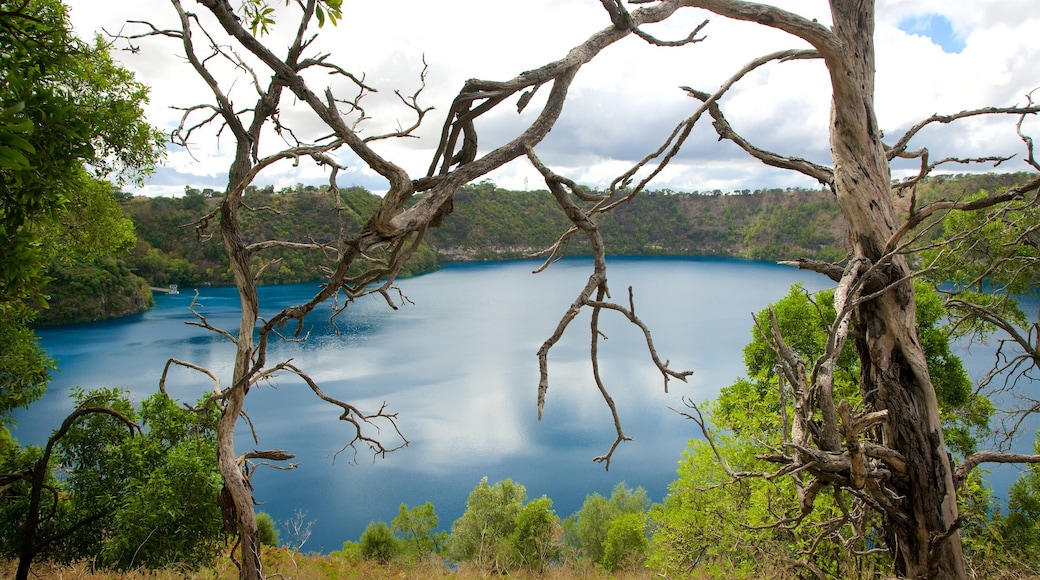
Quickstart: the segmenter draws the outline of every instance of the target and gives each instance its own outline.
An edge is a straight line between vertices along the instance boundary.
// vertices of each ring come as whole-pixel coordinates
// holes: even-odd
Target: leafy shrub
[[[641,562],[645,555],[649,543],[646,531],[646,516],[642,513],[629,513],[620,516],[611,522],[604,545],[603,556],[600,563],[606,570],[611,571],[632,567]]]
[[[360,537],[361,554],[366,558],[377,560],[384,563],[388,563],[398,555],[402,550],[400,541],[385,522],[370,522]]]
[[[256,523],[258,528],[260,541],[261,545],[275,547],[279,546],[279,533],[275,525],[273,518],[267,512],[260,512],[256,514]]]
[[[449,557],[456,562],[470,562],[483,569],[502,574],[513,568],[541,569],[558,554],[556,539],[560,521],[551,508],[553,502],[544,496],[525,505],[526,489],[508,478],[489,487],[486,476],[471,493],[467,501],[467,508],[463,515],[453,523],[448,546]]]

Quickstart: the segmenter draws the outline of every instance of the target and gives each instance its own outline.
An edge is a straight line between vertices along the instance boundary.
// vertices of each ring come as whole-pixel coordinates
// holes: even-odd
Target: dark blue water
[[[550,385],[543,421],[536,421],[537,351],[585,283],[592,262],[577,259],[561,261],[539,275],[531,275],[536,262],[448,265],[437,272],[398,283],[409,301],[394,312],[380,297],[358,301],[339,318],[339,335],[326,322],[328,308],[311,315],[308,342],[275,345],[269,360],[292,359],[331,395],[371,412],[387,402],[410,445],[379,460],[362,449],[354,466],[349,452],[332,457],[351,437],[350,425],[338,421],[339,410],[316,398],[301,380],[286,374],[251,390],[246,405],[261,441],[255,446],[244,423],[239,427],[239,450],[281,448],[296,454],[297,470],[260,469],[252,479],[260,508],[280,523],[301,511],[314,532],[302,549],[325,552],[339,549],[344,540],[356,540],[369,521],[394,519],[401,504],[433,503],[444,529],[463,512],[468,494],[484,475],[491,483],[508,477],[526,486],[529,497],[549,496],[561,518],[578,510],[589,492],[608,494],[617,482],[644,487],[655,502],[663,499],[688,439],[697,435],[695,425],[668,408],[682,408],[682,396],[705,401],[743,373],[741,350],[750,338],[751,315],[784,295],[792,282],[803,281],[810,290],[831,285],[822,277],[769,263],[703,259],[610,259],[611,290],[615,299],[625,301],[629,284],[635,288],[636,311],[651,328],[659,354],[676,368],[696,371],[687,384],[672,381],[667,395],[638,330],[616,316],[602,316],[607,339],[600,342],[601,372],[619,408],[626,434],[635,440],[620,445],[608,472],[591,458],[606,452],[614,437],[611,417],[593,382],[588,355],[590,340],[587,314],[575,321],[550,356]],[[60,364],[47,396],[19,415],[15,434],[22,443],[41,443],[71,408],[67,395],[71,387],[125,386],[138,401],[155,392],[166,359],[173,357],[209,368],[225,382],[230,379],[233,348],[225,339],[189,324],[192,288],[177,295],[156,295],[156,307],[143,314],[112,321],[39,330],[43,346]],[[212,325],[232,330],[237,328],[238,298],[233,288],[199,288],[199,304]],[[310,296],[315,283],[261,288],[262,312],[270,313]],[[178,367],[166,382],[171,393],[191,402],[213,385],[208,377]],[[385,441],[392,443],[396,434],[384,429]]]

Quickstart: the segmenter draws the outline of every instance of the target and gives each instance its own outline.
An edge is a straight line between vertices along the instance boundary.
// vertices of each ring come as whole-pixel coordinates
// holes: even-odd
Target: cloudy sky
[[[412,93],[418,88],[423,58],[430,68],[419,104],[434,108],[415,139],[380,142],[378,151],[417,177],[425,174],[449,103],[467,78],[502,80],[562,57],[591,33],[610,25],[599,0],[344,0],[344,21],[324,28],[314,48],[381,91],[363,100],[370,118],[360,128],[371,136],[414,121],[393,92]],[[679,48],[652,47],[632,36],[607,49],[579,73],[560,121],[537,151],[554,170],[588,186],[603,186],[661,144],[676,124],[697,108],[679,87],[684,85],[711,92],[751,58],[779,49],[807,47],[798,39],[752,25],[711,17],[703,42]],[[991,106],[1025,104],[1027,93],[1040,86],[1040,19],[1035,0],[878,0],[876,115],[890,141],[927,115]],[[825,72],[820,61],[774,64],[750,74],[721,101],[734,127],[760,147],[828,164],[826,129],[829,101]],[[765,168],[728,143],[718,143],[707,123],[651,188],[701,191],[814,185],[809,178]],[[147,112],[152,123],[168,131],[177,126],[183,108],[213,99],[178,53],[179,44],[169,38],[140,41],[137,53],[121,52],[117,57],[153,90]],[[164,164],[141,192],[150,195],[177,195],[187,186],[222,190],[230,158],[231,138],[214,127],[195,132],[191,151],[171,146]],[[934,159],[950,156],[1008,155],[1025,151],[1014,130],[1015,118],[965,121],[923,132],[910,146],[928,146]],[[126,21],[147,19],[159,28],[173,28],[177,18],[168,0],[121,2],[69,0],[73,25],[83,37],[99,31],[141,32],[142,28]],[[478,126],[482,151],[511,139],[536,112],[533,106],[518,116],[511,102]],[[328,178],[320,167],[286,164],[260,175],[258,185],[320,184]],[[517,161],[488,176],[498,185],[512,189],[539,188],[541,180],[526,161]],[[647,30],[662,38],[682,38],[710,14],[688,9]],[[340,186],[361,185],[379,193],[387,184],[346,152],[339,159],[352,168],[340,177]],[[825,0],[785,0],[776,4],[824,23],[830,22]],[[220,75],[242,108],[254,97],[247,79],[227,69]],[[306,135],[312,119],[286,103],[282,115]],[[270,45],[285,45],[279,30],[263,38]],[[1031,119],[1024,127],[1040,139],[1040,122]],[[950,172],[991,170],[977,166],[950,166]],[[1025,170],[1021,160],[1012,160],[999,170]],[[194,0],[182,0],[189,10],[204,11]],[[909,174],[911,167],[896,167],[896,176]],[[316,83],[328,83],[331,77],[316,76]]]

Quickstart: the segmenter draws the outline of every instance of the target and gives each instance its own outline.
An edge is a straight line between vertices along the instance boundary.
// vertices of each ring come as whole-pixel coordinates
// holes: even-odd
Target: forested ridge
[[[843,218],[832,194],[826,190],[774,189],[697,192],[651,191],[637,196],[598,221],[610,254],[622,256],[709,256],[764,260],[803,258],[839,261],[846,252]],[[133,221],[138,242],[129,254],[88,264],[52,266],[51,308],[43,314],[42,323],[56,324],[108,318],[139,312],[152,304],[147,287],[232,284],[225,253],[218,239],[197,236],[193,224],[214,207],[218,192],[188,186],[183,196],[174,198],[119,196],[125,216]],[[531,256],[551,246],[568,228],[569,222],[547,190],[510,191],[485,181],[461,188],[456,197],[455,211],[428,235],[423,248],[406,264],[406,276],[435,270],[439,262],[515,259]],[[246,199],[253,211],[245,233],[251,241],[269,239],[334,244],[339,236],[357,232],[380,198],[360,187],[342,188],[338,195],[328,189],[299,184],[294,188],[251,187]],[[1026,173],[991,173],[931,176],[917,187],[920,199],[960,199],[981,190],[996,191],[1023,182]],[[266,261],[261,277],[263,284],[278,284],[322,279],[327,262],[321,254],[285,249]],[[568,247],[567,255],[588,255],[588,245],[581,239]]]
[[[537,418],[542,419],[550,383],[571,382],[575,367],[554,360],[564,334],[584,325],[589,347],[583,370],[614,425],[614,439],[595,460],[606,468],[627,436],[611,392],[629,375],[601,345],[614,318],[635,329],[660,380],[686,382],[695,370],[656,345],[631,296],[611,297],[607,255],[704,255],[783,260],[834,282],[815,293],[799,286],[755,315],[742,375],[709,402],[683,396],[677,412],[697,425],[662,504],[620,485],[609,498],[592,494],[572,517],[561,520],[548,496],[530,498],[519,482],[480,480],[462,514],[443,533],[431,503],[401,510],[331,555],[350,568],[381,562],[418,578],[469,571],[482,577],[629,572],[673,578],[906,578],[931,580],[1040,577],[1040,445],[1022,454],[1040,408],[1030,389],[1040,368],[1040,320],[1033,300],[1040,275],[1040,164],[1035,147],[1040,91],[1029,8],[1004,2],[1000,13],[934,6],[927,12],[867,0],[793,9],[745,0],[673,0],[585,3],[570,17],[544,0],[504,22],[498,12],[349,4],[339,0],[182,0],[111,3],[98,12],[89,0],[0,0],[0,531],[1,574],[18,578],[74,576],[51,566],[72,563],[122,571],[138,568],[207,574],[221,556],[240,580],[306,576],[296,564],[310,529],[301,512],[283,528],[287,542],[258,511],[253,478],[263,467],[292,470],[294,451],[262,445],[262,434],[291,430],[303,445],[320,436],[314,413],[333,413],[344,432],[332,436],[345,460],[378,459],[409,445],[407,419],[392,406],[393,363],[348,340],[364,367],[340,356],[327,361],[363,381],[338,395],[323,364],[296,360],[278,344],[303,340],[307,321],[329,306],[335,317],[364,296],[382,297],[392,310],[408,299],[393,286],[443,260],[590,255],[587,278],[538,349]],[[112,317],[147,305],[150,286],[232,283],[237,296],[237,324],[192,306],[193,324],[209,337],[184,358],[167,358],[153,395],[98,385],[71,389],[73,410],[63,417],[49,406],[20,412],[43,397],[58,366],[33,332],[41,311]],[[484,375],[502,371],[463,337],[441,332],[430,342],[418,321],[402,320],[406,328],[389,346],[396,356],[417,357],[433,344],[476,363],[474,405],[496,404]],[[822,186],[822,191],[674,193],[721,170],[756,188],[761,174],[743,164],[751,159]],[[176,200],[137,199],[120,192],[144,185],[165,159],[189,186]],[[296,384],[275,417],[249,416],[258,394],[277,380]],[[1001,505],[983,478],[989,464],[1027,465]],[[932,178],[931,172],[1012,162],[1032,176]],[[951,347],[953,340],[987,349],[992,372],[971,378]],[[536,192],[502,192],[490,181],[519,165],[535,171]],[[310,279],[310,297],[279,304],[257,286]],[[12,433],[18,419],[54,428],[44,445],[20,444]],[[364,501],[360,493],[298,476],[301,491]],[[436,399],[422,413],[456,422],[460,406]],[[275,190],[270,184],[286,173],[329,184]],[[339,190],[351,174],[386,191]],[[771,52],[773,31],[793,37],[798,48]],[[583,425],[587,412],[562,409],[564,426]],[[947,51],[947,30],[974,30]],[[591,176],[610,188],[593,192],[579,184]],[[101,19],[73,19],[76,5]],[[335,567],[313,577],[344,577]],[[533,460],[544,450],[525,440]],[[88,42],[77,31],[99,30]]]
[[[783,256],[797,255],[817,258],[838,257],[845,254],[837,234],[841,219],[832,195],[823,190],[789,189],[766,189],[737,192],[680,193],[667,190],[647,192],[618,207],[616,211],[602,216],[598,222],[610,254],[629,256],[720,256],[754,259],[778,259]],[[457,209],[440,227],[429,234],[429,240],[442,260],[488,260],[518,258],[534,254],[551,246],[569,227],[569,223],[547,191],[510,191],[497,188],[488,181],[463,188],[457,195]],[[588,254],[587,244],[577,241],[567,250],[570,255]]]

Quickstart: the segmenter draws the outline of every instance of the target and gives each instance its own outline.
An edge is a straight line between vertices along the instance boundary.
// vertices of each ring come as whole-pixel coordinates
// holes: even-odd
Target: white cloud
[[[331,59],[381,90],[362,101],[371,120],[362,125],[368,135],[411,123],[410,112],[401,106],[393,89],[409,94],[418,88],[423,57],[429,67],[421,104],[434,107],[416,139],[379,143],[378,151],[417,176],[425,173],[451,100],[467,78],[504,79],[559,58],[594,31],[610,26],[608,17],[596,0],[454,0],[449,2],[360,0],[350,3],[340,25],[323,29],[314,49],[331,53]],[[608,48],[580,72],[558,125],[538,149],[544,161],[580,182],[601,187],[661,144],[674,126],[694,111],[696,104],[678,87],[686,85],[710,92],[747,61],[772,50],[805,47],[801,40],[757,26],[712,16],[701,43],[680,48],[655,48],[634,37]],[[1032,0],[879,0],[877,20],[877,115],[890,140],[927,115],[995,105],[1022,104],[1026,93],[1040,84],[1040,49],[1034,41],[1040,22]],[[729,119],[737,130],[766,148],[826,164],[829,94],[822,62],[771,64],[741,81],[722,102]],[[718,143],[706,122],[654,186],[679,190],[736,189],[813,184],[810,179],[762,167],[730,144]],[[170,38],[140,40],[140,53],[118,55],[153,91],[147,113],[152,122],[168,131],[175,129],[184,107],[205,101],[207,89],[178,54],[179,44]],[[195,132],[194,158],[172,147],[167,163],[145,189],[147,193],[183,191],[183,185],[217,186],[227,170],[231,141],[226,129],[218,142],[213,127]],[[1022,148],[1006,119],[961,123],[922,134],[913,144],[955,153],[949,146],[963,146],[967,155],[1022,153]],[[173,27],[175,14],[165,0],[110,3],[99,11],[95,0],[69,0],[73,22],[83,36],[99,29],[141,31],[126,20],[150,20],[161,28]],[[898,30],[900,22],[929,15],[945,17],[965,46],[959,54],[945,53],[927,38]],[[510,102],[480,125],[482,150],[509,140],[534,112],[515,115]],[[260,176],[259,184],[321,183],[328,174],[312,164],[286,164]],[[667,22],[646,29],[661,38],[682,38],[709,15],[705,11],[683,9]],[[521,160],[488,176],[504,187],[540,187],[536,172]],[[340,160],[353,169],[339,178],[342,185],[358,184],[377,191],[386,188],[381,179],[346,153]],[[828,24],[826,1],[786,0],[780,6]],[[295,111],[290,98],[283,105],[284,119],[300,123],[302,133],[316,136],[321,127],[309,113]],[[247,78],[240,78],[234,88],[235,102],[244,107],[255,97]],[[317,89],[331,77],[314,73]],[[351,95],[342,84],[336,84],[337,94]],[[274,43],[283,30],[264,39]]]

